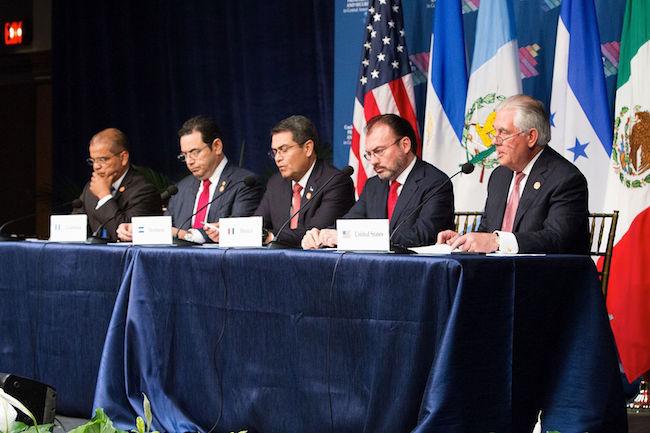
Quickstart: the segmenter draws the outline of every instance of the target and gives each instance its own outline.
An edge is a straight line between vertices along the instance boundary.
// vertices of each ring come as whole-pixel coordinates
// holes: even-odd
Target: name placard
[[[337,249],[347,251],[390,251],[389,219],[339,219],[337,222]]]
[[[142,216],[140,217],[132,217],[132,243],[135,245],[172,245],[172,221],[171,216]]]
[[[55,242],[85,242],[87,237],[87,215],[83,214],[77,215],[50,215],[50,236],[49,240]]]
[[[219,218],[219,243],[220,247],[262,247],[262,236],[263,218],[260,216],[254,216],[252,217],[245,217],[223,218]]]

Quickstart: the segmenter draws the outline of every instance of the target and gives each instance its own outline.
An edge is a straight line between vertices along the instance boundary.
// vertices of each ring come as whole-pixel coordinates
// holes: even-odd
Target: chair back
[[[590,254],[594,257],[604,257],[602,268],[598,271],[601,282],[601,288],[605,298],[607,294],[608,281],[617,223],[619,211],[615,210],[611,213],[589,213],[589,220],[590,246]]]

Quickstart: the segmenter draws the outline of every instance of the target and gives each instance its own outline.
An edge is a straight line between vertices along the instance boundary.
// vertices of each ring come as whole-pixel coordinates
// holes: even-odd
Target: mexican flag
[[[615,109],[614,136],[604,209],[620,211],[610,272],[607,305],[613,331],[622,364],[628,380],[632,381],[650,369],[650,78],[650,3],[646,0],[627,0],[622,34]]]

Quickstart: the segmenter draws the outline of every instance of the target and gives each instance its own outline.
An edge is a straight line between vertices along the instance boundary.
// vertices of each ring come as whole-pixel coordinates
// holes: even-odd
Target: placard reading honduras
[[[172,230],[171,232],[172,223],[171,216],[142,216],[142,217],[132,217],[132,243],[135,245],[172,245]]]
[[[251,217],[219,218],[219,230],[220,234],[219,243],[221,247],[262,247],[262,234],[263,218],[260,216],[255,216]]]
[[[337,249],[348,251],[390,251],[389,219],[339,219],[337,222]]]
[[[54,215],[50,216],[50,241],[59,242],[84,242],[87,237],[87,215],[83,214],[78,215]]]

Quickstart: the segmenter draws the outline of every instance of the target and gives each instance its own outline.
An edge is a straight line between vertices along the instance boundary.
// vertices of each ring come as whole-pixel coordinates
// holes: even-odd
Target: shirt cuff
[[[95,209],[97,210],[98,209],[107,202],[113,197],[111,194],[110,194],[103,197],[98,201]]]
[[[514,234],[510,232],[498,231],[494,231],[498,236],[498,242],[499,246],[497,251],[503,253],[515,254],[519,252],[518,243]]]
[[[184,239],[188,241],[200,244],[204,244],[206,241],[201,232],[195,228],[191,228],[187,230],[187,234],[185,235]]]

